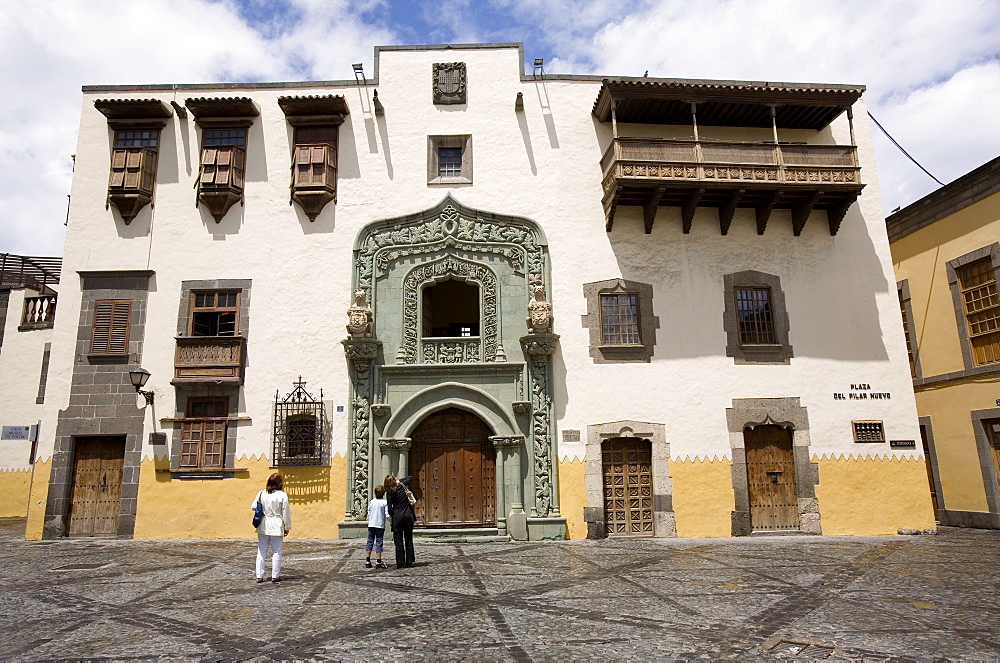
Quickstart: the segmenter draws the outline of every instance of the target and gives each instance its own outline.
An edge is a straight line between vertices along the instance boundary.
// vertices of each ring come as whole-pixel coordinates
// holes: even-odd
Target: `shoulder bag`
[[[264,510],[261,498],[262,491],[258,493],[258,498],[255,511],[252,522],[254,528],[256,529],[261,523],[264,517]]]

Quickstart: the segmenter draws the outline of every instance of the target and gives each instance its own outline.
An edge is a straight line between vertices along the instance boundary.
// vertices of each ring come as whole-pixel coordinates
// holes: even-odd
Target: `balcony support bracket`
[[[757,232],[758,235],[763,235],[765,231],[770,215],[773,209],[783,195],[783,191],[779,190],[773,193],[764,203],[755,208]]]
[[[694,215],[700,201],[705,192],[705,188],[698,188],[693,191],[685,202],[682,208],[682,228],[684,234],[689,234],[692,224]]]
[[[606,231],[609,232],[612,230],[617,204],[622,192],[623,187],[617,184],[610,199],[605,202],[606,227]]]
[[[822,190],[815,190],[809,194],[807,199],[792,209],[793,232],[795,236],[799,236],[812,210],[822,195]]]
[[[658,187],[653,190],[649,199],[644,207],[644,224],[645,234],[651,234],[652,229],[659,203],[666,191],[666,187]]]
[[[827,210],[830,232],[831,236],[835,236],[839,230],[841,224],[849,209],[857,199],[861,192],[857,192],[852,195],[844,199],[841,204],[836,207]]]
[[[723,206],[719,208],[719,214],[720,230],[722,235],[727,235],[733,219],[738,203],[743,197],[746,191],[745,189],[735,189],[729,196]]]

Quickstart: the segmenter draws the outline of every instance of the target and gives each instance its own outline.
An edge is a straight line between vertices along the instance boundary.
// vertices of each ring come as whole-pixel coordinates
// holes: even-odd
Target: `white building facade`
[[[520,44],[379,47],[374,77],[318,83],[86,87],[63,267],[38,450],[27,504],[28,536],[242,537],[250,532],[247,505],[272,471],[284,474],[300,537],[351,537],[363,534],[367,500],[386,474],[413,474],[419,522],[426,534],[484,534],[530,540],[614,536],[721,536],[785,530],[832,534],[883,533],[934,526],[880,200],[862,87],[525,74]],[[152,375],[137,396],[128,374],[140,366]]]

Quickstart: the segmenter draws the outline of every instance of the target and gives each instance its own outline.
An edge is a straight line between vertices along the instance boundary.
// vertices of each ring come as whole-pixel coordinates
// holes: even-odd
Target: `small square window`
[[[882,421],[852,421],[854,440],[855,443],[876,443],[885,442],[885,435]]]
[[[637,295],[630,293],[601,294],[602,345],[640,345],[638,301]]]
[[[446,135],[444,136],[428,136],[428,184],[472,184],[472,144],[471,135]]]
[[[193,294],[193,305],[191,312],[189,332],[191,336],[236,336],[238,331],[238,317],[239,309],[238,305],[239,293],[235,292],[201,292]]]

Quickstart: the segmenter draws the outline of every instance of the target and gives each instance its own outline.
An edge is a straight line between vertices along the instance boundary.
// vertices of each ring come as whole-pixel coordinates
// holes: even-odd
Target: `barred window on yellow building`
[[[957,269],[965,315],[967,322],[974,364],[981,365],[1000,362],[1000,299],[998,295],[996,278],[991,259],[984,258]]]

